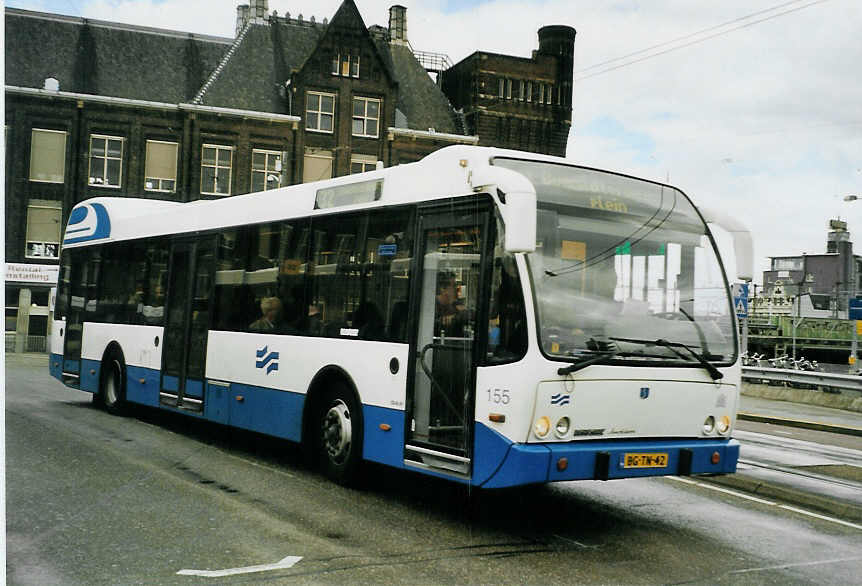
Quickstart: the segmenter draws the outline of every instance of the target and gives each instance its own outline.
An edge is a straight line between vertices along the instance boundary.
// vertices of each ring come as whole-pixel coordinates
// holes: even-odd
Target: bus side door
[[[465,476],[469,475],[472,452],[475,370],[477,363],[476,343],[486,335],[478,325],[485,310],[482,300],[486,295],[489,217],[488,207],[475,201],[467,207],[447,205],[421,211],[417,247],[420,261],[414,287],[414,322],[416,329],[415,360],[408,389],[408,419],[405,462]]]
[[[160,399],[161,404],[196,411],[203,411],[207,337],[210,318],[210,300],[212,296],[214,267],[214,243],[212,238],[198,241],[179,241],[172,243],[167,294]]]

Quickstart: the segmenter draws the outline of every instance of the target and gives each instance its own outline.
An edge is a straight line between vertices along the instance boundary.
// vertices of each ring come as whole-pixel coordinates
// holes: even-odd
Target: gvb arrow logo
[[[266,373],[267,375],[274,371],[278,370],[279,352],[268,352],[268,346],[264,346],[263,348],[256,350],[256,357],[257,359],[255,365],[257,369],[266,369]]]

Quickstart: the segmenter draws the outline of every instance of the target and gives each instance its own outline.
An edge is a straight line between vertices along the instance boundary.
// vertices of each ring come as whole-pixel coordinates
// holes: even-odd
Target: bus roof
[[[472,173],[478,169],[487,169],[493,157],[506,157],[571,164],[568,160],[551,156],[487,147],[453,145],[434,152],[418,162],[315,182],[294,185],[257,193],[183,203],[136,198],[100,197],[89,199],[76,205],[70,214],[63,243],[64,248],[155,236],[190,233],[327,213],[397,205],[471,194],[473,190]],[[376,191],[374,201],[321,208],[318,204],[319,192],[335,194],[335,202],[340,188],[353,194],[364,186]]]

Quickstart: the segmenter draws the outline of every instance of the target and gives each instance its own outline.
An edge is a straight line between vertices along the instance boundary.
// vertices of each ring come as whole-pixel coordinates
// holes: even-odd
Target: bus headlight
[[[726,415],[720,417],[716,423],[716,428],[719,434],[724,435],[728,433],[730,428],[730,418]]]
[[[536,422],[534,426],[534,432],[536,436],[540,438],[544,438],[549,433],[551,424],[550,419],[546,416],[541,416]]]
[[[712,416],[708,416],[703,424],[703,432],[706,434],[710,434],[714,431],[715,427],[715,418]]]
[[[565,436],[568,432],[570,427],[570,419],[565,416],[558,420],[555,427],[555,432],[557,436],[561,438]]]

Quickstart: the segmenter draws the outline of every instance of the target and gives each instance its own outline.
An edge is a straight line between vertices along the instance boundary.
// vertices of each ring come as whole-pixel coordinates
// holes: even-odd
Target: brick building
[[[541,28],[539,48],[531,59],[476,53],[447,71],[427,65],[427,53],[414,52],[407,37],[407,11],[402,5],[389,8],[389,26],[366,26],[353,0],[344,0],[330,20],[269,13],[267,0],[254,0],[237,8],[236,38],[224,38],[7,8],[5,12],[6,258],[6,350],[39,349],[48,325],[49,290],[56,284],[60,234],[70,209],[79,201],[96,196],[142,197],[183,201],[230,196],[412,161],[449,144],[488,144],[563,155],[570,124],[574,28],[557,26]],[[493,93],[498,86],[507,98]],[[428,73],[434,69],[438,84]]]

